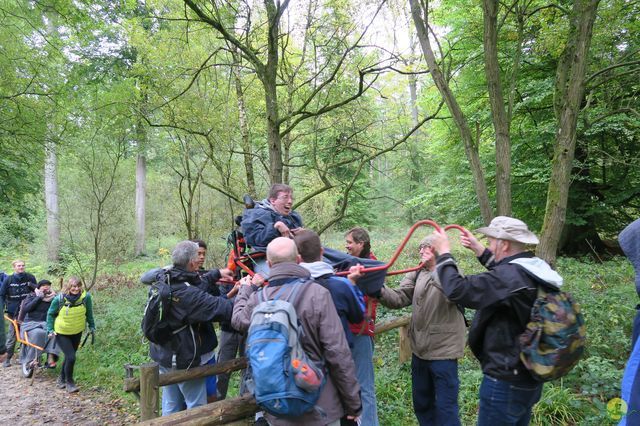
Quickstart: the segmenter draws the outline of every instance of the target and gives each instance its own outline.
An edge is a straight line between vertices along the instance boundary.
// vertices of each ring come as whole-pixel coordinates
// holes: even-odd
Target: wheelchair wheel
[[[26,362],[22,363],[22,371],[23,377],[28,378],[29,378],[33,375],[34,369],[32,360],[28,362]]]

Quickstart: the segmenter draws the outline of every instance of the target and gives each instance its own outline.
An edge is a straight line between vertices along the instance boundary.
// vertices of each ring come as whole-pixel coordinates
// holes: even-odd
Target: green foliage
[[[552,384],[545,385],[541,399],[535,406],[533,412],[532,423],[538,425],[550,426],[574,424],[579,424],[586,417],[582,411],[582,406],[585,402],[585,398],[575,394],[571,389],[551,383]]]

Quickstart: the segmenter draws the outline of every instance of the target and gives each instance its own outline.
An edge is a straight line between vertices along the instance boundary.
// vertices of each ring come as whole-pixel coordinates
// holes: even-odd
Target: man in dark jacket
[[[297,212],[292,210],[293,200],[293,190],[290,186],[283,184],[274,184],[270,189],[268,197],[261,202],[257,202],[253,208],[245,211],[241,225],[246,243],[251,246],[254,250],[264,251],[269,243],[274,239],[278,237],[291,237],[297,230],[303,226],[302,218]]]
[[[360,389],[355,376],[354,365],[340,321],[328,290],[311,281],[300,293],[293,304],[303,331],[300,340],[303,349],[312,361],[319,363],[323,360],[327,371],[326,382],[322,390],[315,409],[299,417],[286,418],[266,415],[270,425],[301,425],[310,426],[339,425],[341,417],[346,416],[353,420],[361,413]],[[271,297],[285,285],[301,279],[310,280],[309,272],[298,264],[300,259],[294,242],[288,238],[275,238],[267,248],[267,259],[271,268],[271,273],[268,287],[258,290],[248,279],[243,279],[233,310],[232,326],[239,331],[246,331],[249,327],[253,310],[258,304],[258,291],[265,291],[265,297]]]
[[[37,283],[36,278],[31,274],[25,272],[25,262],[19,259],[12,262],[14,273],[6,278],[0,287],[0,298],[4,300],[7,315],[12,319],[17,318],[20,306],[23,300],[36,289]],[[16,341],[16,336],[14,327],[10,325],[6,343],[7,358],[3,363],[4,368],[11,365],[10,361],[14,353]]]
[[[302,260],[300,265],[309,271],[313,279],[329,291],[343,326],[348,344],[352,347],[353,335],[349,327],[349,323],[360,323],[364,318],[364,297],[361,291],[356,287],[355,283],[344,277],[336,276],[331,265],[322,260],[323,249],[318,234],[310,230],[300,230],[293,238]]]
[[[175,369],[187,369],[205,364],[213,355],[218,342],[211,321],[230,321],[233,305],[229,300],[213,296],[199,289],[200,279],[197,273],[198,265],[198,244],[191,241],[184,241],[177,244],[172,254],[173,266],[170,270],[161,272],[158,276],[157,280],[168,280],[172,288],[172,301],[169,313],[169,319],[175,334],[169,343],[162,345],[150,343],[150,357],[160,364],[160,372],[165,373]],[[162,414],[165,415],[206,404],[206,391],[205,378],[164,386],[162,396]]]
[[[545,262],[526,250],[526,245],[539,243],[537,237],[529,230],[524,222],[510,217],[498,216],[492,220],[489,226],[476,230],[488,237],[489,245],[488,250],[466,229],[461,238],[462,244],[474,252],[488,272],[464,277],[459,272],[454,259],[450,253],[449,241],[444,231],[433,233],[432,245],[438,254],[436,261],[436,270],[446,296],[451,301],[477,311],[469,332],[469,345],[481,365],[484,376],[479,392],[480,402],[478,425],[529,425],[532,407],[540,399],[543,383],[535,381],[521,361],[519,339],[529,321],[531,309],[537,295],[537,287],[542,284],[558,287],[562,285],[562,278]]]

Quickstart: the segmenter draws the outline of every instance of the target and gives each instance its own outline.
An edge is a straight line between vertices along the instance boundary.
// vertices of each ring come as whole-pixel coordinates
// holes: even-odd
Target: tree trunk
[[[412,166],[410,170],[409,192],[410,196],[415,196],[417,191],[422,185],[421,179],[420,156],[417,146],[417,142],[422,134],[422,131],[417,131],[414,137],[408,141],[408,150],[410,158],[409,159]],[[417,80],[415,74],[408,74],[408,82],[410,98],[410,104],[412,121],[413,127],[418,124],[417,88]],[[409,207],[407,212],[408,218],[410,223],[414,223],[418,214],[419,214],[417,206],[413,207]]]
[[[411,10],[418,37],[427,63],[434,82],[454,119],[464,145],[466,155],[470,165],[481,215],[485,224],[488,224],[493,217],[493,212],[489,201],[487,188],[483,171],[478,152],[478,147],[474,141],[468,124],[466,118],[449,87],[447,82],[438,65],[428,37],[427,16],[426,5],[424,11],[425,17],[424,21],[422,17],[423,8],[418,0],[410,0]]]
[[[246,109],[243,90],[240,77],[240,72],[238,66],[233,66],[233,72],[239,115],[239,124],[241,136],[243,153],[243,157],[247,182],[247,188],[248,192],[252,197],[256,198],[255,178],[253,165],[252,150],[247,120]]]
[[[45,192],[45,202],[47,214],[47,261],[56,262],[59,260],[60,234],[59,209],[58,196],[57,171],[57,161],[56,142],[50,138],[45,144],[44,182]]]
[[[510,124],[506,113],[503,96],[498,58],[498,34],[497,26],[498,0],[483,0],[484,24],[484,37],[485,69],[492,115],[492,119],[496,138],[496,147],[495,151],[496,161],[496,206],[498,215],[511,216],[511,182],[510,175],[511,171]]]
[[[136,222],[136,238],[135,255],[138,256],[144,253],[145,249],[145,215],[146,205],[145,201],[146,189],[146,156],[141,152],[139,152],[137,157],[136,166],[136,191],[135,200]]]
[[[283,178],[282,145],[280,135],[280,129],[278,109],[277,88],[278,47],[279,23],[281,12],[275,4],[273,0],[264,0],[268,17],[268,32],[267,61],[262,79],[265,91],[266,112],[267,120],[267,135],[269,150],[269,162],[270,166],[269,175],[271,184],[281,183]]]
[[[559,62],[556,76],[555,103],[558,126],[552,164],[552,172],[548,187],[546,208],[540,242],[537,248],[537,255],[551,264],[555,263],[559,243],[565,220],[571,173],[575,150],[577,120],[584,93],[584,81],[594,21],[596,17],[599,0],[576,0],[573,8],[567,45]]]

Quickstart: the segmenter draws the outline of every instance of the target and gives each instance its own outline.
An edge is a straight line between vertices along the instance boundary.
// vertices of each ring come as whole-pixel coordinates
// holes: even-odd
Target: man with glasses
[[[248,209],[245,213],[241,225],[246,242],[255,250],[260,251],[264,251],[269,243],[274,239],[278,237],[292,237],[298,229],[302,228],[303,224],[301,216],[292,209],[293,201],[293,190],[290,186],[283,184],[275,184],[270,187],[268,198],[256,203],[253,209]]]
[[[408,273],[402,280],[397,288],[382,287],[379,299],[381,304],[392,309],[399,309],[409,306],[413,307],[409,331],[409,339],[412,351],[411,373],[412,377],[412,395],[414,411],[420,425],[447,425],[456,426],[460,425],[458,400],[459,384],[457,360],[463,357],[465,340],[465,320],[457,306],[446,297],[436,273],[435,251],[431,245],[433,237],[429,235],[421,241],[419,248],[420,259],[424,266],[417,271]]]
[[[548,264],[528,250],[528,246],[538,244],[539,240],[523,221],[510,217],[498,216],[488,226],[475,230],[488,237],[488,248],[479,242],[472,233],[465,229],[461,237],[461,244],[475,253],[478,259],[488,270],[480,274],[464,276],[460,273],[454,259],[450,253],[450,244],[445,231],[433,232],[431,244],[437,253],[436,270],[444,292],[448,299],[476,311],[468,336],[469,346],[481,365],[484,376],[479,391],[480,404],[477,425],[482,426],[511,425],[529,425],[533,406],[541,397],[543,384],[534,379],[520,359],[519,336],[523,333],[530,318],[531,309],[536,299],[538,285],[548,285],[559,288],[564,280]]]

